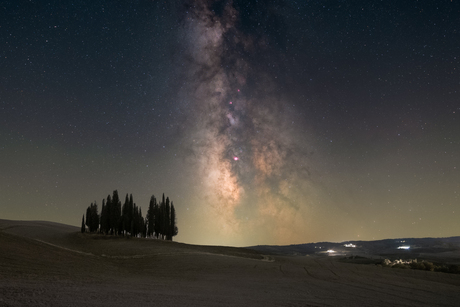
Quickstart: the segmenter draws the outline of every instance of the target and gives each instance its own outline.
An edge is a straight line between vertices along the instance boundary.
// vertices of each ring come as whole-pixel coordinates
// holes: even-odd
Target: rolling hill
[[[0,306],[124,306],[131,304],[146,306],[201,306],[205,305],[220,306],[353,306],[361,305],[384,306],[455,306],[460,298],[460,275],[425,271],[391,269],[374,265],[365,265],[341,262],[338,257],[329,257],[322,254],[313,254],[294,257],[290,255],[266,255],[265,251],[243,248],[193,245],[149,239],[127,238],[85,234],[79,233],[79,228],[50,222],[0,220]]]

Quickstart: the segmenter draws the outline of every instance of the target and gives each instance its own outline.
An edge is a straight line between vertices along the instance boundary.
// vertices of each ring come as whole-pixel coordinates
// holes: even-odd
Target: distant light
[[[410,248],[410,246],[399,246],[397,249],[409,250]]]
[[[356,248],[356,245],[355,245],[351,243],[347,244],[344,244],[345,247],[350,248]]]
[[[237,160],[238,162],[239,158],[235,156],[233,158],[236,162]]]
[[[232,101],[230,101],[229,104],[232,104]]]
[[[328,252],[326,253],[335,253],[335,251],[331,249],[326,251]]]

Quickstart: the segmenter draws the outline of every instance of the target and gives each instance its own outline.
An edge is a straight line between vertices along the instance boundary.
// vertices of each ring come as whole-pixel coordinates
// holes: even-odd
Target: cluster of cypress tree
[[[157,203],[155,196],[153,194],[150,200],[149,207],[146,218],[143,218],[141,208],[134,203],[132,195],[126,194],[124,205],[122,205],[118,195],[118,191],[115,190],[112,195],[108,195],[107,199],[103,199],[102,204],[101,215],[98,214],[98,208],[96,202],[92,203],[86,210],[86,221],[84,214],[82,220],[81,232],[96,232],[113,235],[126,235],[146,237],[153,237],[170,240],[179,233],[176,223],[176,213],[173,203],[163,195],[161,203]]]
[[[176,215],[174,206],[172,202],[170,202],[169,198],[165,198],[163,193],[162,202],[158,204],[156,198],[152,195],[150,201],[146,219],[147,225],[147,236],[155,236],[156,238],[160,238],[168,240],[172,240],[172,237],[178,235],[178,229],[176,225]]]

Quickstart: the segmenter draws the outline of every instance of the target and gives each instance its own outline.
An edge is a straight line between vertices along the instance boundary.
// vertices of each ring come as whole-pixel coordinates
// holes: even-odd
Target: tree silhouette
[[[89,206],[86,211],[86,221],[85,225],[89,228],[87,229],[90,229],[91,221],[91,210]]]
[[[111,201],[110,218],[111,234],[115,234],[116,235],[120,234],[121,230],[121,203],[119,199],[118,192],[119,191],[115,190],[114,189],[113,194]]]
[[[142,217],[142,209],[134,203],[132,194],[126,194],[124,205],[122,205],[118,195],[118,191],[114,190],[112,195],[108,194],[107,199],[102,200],[101,216],[98,215],[98,208],[96,202],[92,203],[86,210],[86,221],[84,214],[82,220],[82,233],[86,231],[86,225],[91,233],[99,230],[100,233],[115,235],[126,235],[146,237],[154,237],[162,239],[170,240],[178,234],[176,218],[176,212],[172,201],[163,194],[161,203],[158,203],[154,195],[151,196],[146,218]]]
[[[161,229],[161,215],[160,204],[158,204],[155,200],[154,209],[154,229],[155,237],[158,239],[160,235]]]
[[[99,228],[99,220],[98,209],[96,201],[92,204],[91,209],[91,232],[96,232]]]
[[[146,216],[147,222],[146,221],[147,227],[147,236],[151,237],[153,236],[155,232],[154,228],[155,222],[155,215],[156,215],[155,211],[156,203],[156,199],[154,195],[152,195],[149,204],[149,208],[147,212],[147,218]]]
[[[171,225],[171,219],[170,212],[171,212],[169,196],[168,198],[167,196],[166,201],[164,217],[165,222],[164,223],[164,234],[166,238],[166,240],[172,240]]]
[[[109,234],[113,234],[112,218],[112,214],[113,208],[111,195],[109,195],[107,196],[106,209],[105,217],[106,225],[106,233]]]
[[[97,206],[96,202],[94,202],[87,208],[86,213],[86,225],[88,228],[90,232],[95,232],[98,230],[99,226],[99,218]]]
[[[144,219],[142,215],[142,211],[140,206],[138,210],[138,215],[136,220],[137,226],[137,235],[142,237],[143,236],[144,228]]]
[[[166,205],[165,196],[163,192],[162,201],[159,206],[159,234],[161,239],[165,239],[164,234],[165,236],[165,232],[166,212]]]
[[[133,201],[133,197],[131,193],[129,199],[128,204],[128,208],[127,212],[128,216],[127,219],[129,223],[130,226],[135,224],[136,223],[135,218],[136,220],[135,213],[135,208],[136,206]],[[132,231],[131,234],[131,235],[135,235]],[[137,227],[133,227],[136,228],[137,231]],[[130,228],[132,228],[131,226]]]
[[[174,206],[172,202],[171,203],[171,228],[170,233],[171,231],[171,240],[172,242],[172,237],[176,236],[178,233],[178,229],[176,223],[176,215]]]
[[[122,207],[122,229],[123,235],[125,235],[129,232],[131,232],[132,234],[131,228],[132,224],[130,219],[129,216],[129,209],[130,211],[129,205],[129,201],[128,194],[126,194],[125,201]]]
[[[103,233],[107,234],[108,232],[108,224],[109,224],[107,211],[107,207],[105,204],[105,199],[102,200],[102,205],[100,219],[100,232]]]
[[[138,217],[139,213],[138,209],[136,205],[134,205],[133,212],[132,229],[132,234],[133,236],[137,236],[138,230]]]
[[[85,224],[84,214],[82,218],[81,233],[85,233],[86,229]]]

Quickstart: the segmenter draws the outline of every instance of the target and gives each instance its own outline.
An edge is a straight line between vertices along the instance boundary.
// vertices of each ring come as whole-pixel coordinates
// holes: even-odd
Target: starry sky
[[[79,226],[87,206],[96,200],[100,208],[103,199],[116,188],[122,197],[130,192],[145,216],[151,194],[169,196],[176,208],[179,233],[175,240],[188,243],[244,246],[262,244],[289,244],[323,241],[367,240],[406,237],[449,237],[460,234],[460,19],[459,0],[281,1],[276,0],[190,1],[101,1],[3,1],[0,7],[0,218],[54,221]]]

